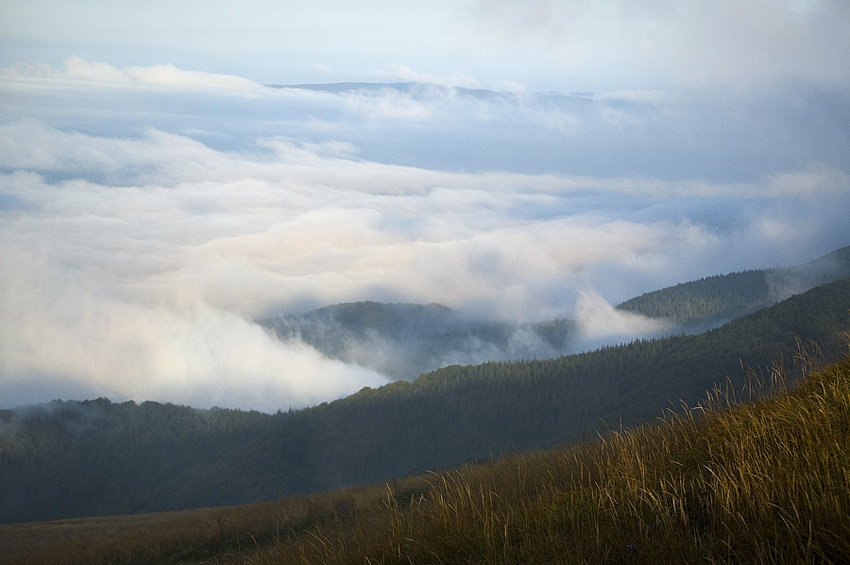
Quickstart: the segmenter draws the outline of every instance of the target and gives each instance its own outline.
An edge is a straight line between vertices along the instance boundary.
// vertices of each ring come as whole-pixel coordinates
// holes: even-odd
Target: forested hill
[[[536,323],[520,323],[471,317],[439,304],[400,304],[364,301],[332,305],[299,314],[278,313],[260,318],[257,323],[273,332],[280,340],[301,340],[327,357],[370,368],[394,380],[413,380],[421,374],[454,364],[467,365],[493,361],[556,357],[582,351],[581,328],[573,320],[559,319]],[[675,325],[668,333],[697,333],[819,285],[850,276],[850,246],[808,263],[792,267],[750,271],[709,277],[646,294],[623,303],[618,308],[647,316],[671,319]]]
[[[452,366],[427,374],[412,382],[400,381],[378,389],[365,389],[351,397],[297,412],[266,415],[228,411],[201,412],[182,407],[149,403],[69,402],[0,413],[0,521],[25,521],[95,514],[129,513],[238,503],[389,479],[416,471],[450,467],[469,460],[490,458],[518,449],[549,446],[594,435],[595,429],[652,420],[681,400],[696,404],[715,383],[743,383],[745,367],[767,367],[773,360],[793,360],[798,338],[821,342],[830,356],[838,353],[839,335],[850,329],[850,283],[849,279],[819,287],[706,333],[646,341],[546,361],[495,362],[474,366]]]
[[[748,271],[708,277],[644,294],[620,304],[616,308],[655,318],[665,318],[686,329],[697,330],[705,329],[773,304],[792,295],[835,280],[850,277],[850,245],[804,264],[787,267]]]
[[[327,357],[371,368],[393,379],[411,380],[426,372],[452,364],[474,364],[486,361],[541,357],[555,357],[567,353],[576,331],[574,322],[561,319],[540,323],[523,324],[471,318],[440,304],[405,304],[362,301],[329,306],[301,314],[269,316],[258,320],[259,324],[272,330],[280,340],[299,339],[313,347]]]

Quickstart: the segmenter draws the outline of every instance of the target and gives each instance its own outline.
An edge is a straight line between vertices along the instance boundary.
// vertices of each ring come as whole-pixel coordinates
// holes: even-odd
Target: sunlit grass
[[[254,563],[482,563],[713,562],[842,562],[850,552],[850,366],[843,363],[808,378],[799,389],[788,393],[777,373],[778,394],[743,404],[735,398],[755,396],[746,391],[716,391],[700,408],[669,415],[660,424],[610,433],[604,439],[572,449],[523,455],[490,465],[468,467],[431,477],[428,491],[407,501],[388,500],[386,512],[368,525],[356,525],[342,533],[317,532],[314,541],[283,543],[254,557]]]

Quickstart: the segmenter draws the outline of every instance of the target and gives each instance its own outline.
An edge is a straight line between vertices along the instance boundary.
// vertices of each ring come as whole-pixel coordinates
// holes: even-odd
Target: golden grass
[[[405,502],[389,498],[384,514],[365,517],[342,532],[314,531],[314,537],[283,542],[252,557],[250,563],[579,563],[634,562],[844,563],[850,555],[850,363],[844,362],[807,379],[800,389],[740,405],[729,392],[716,392],[700,409],[667,416],[662,423],[609,434],[604,440],[570,449],[519,456],[492,465],[472,466],[431,477],[428,491]]]
[[[747,391],[715,391],[701,407],[669,414],[655,425],[612,432],[597,441],[552,451],[522,454],[501,461],[378,485],[260,504],[160,516],[160,520],[124,532],[94,533],[72,543],[9,557],[10,563],[191,563],[312,564],[635,563],[848,563],[850,554],[850,360],[807,376],[799,387],[788,391],[775,371],[778,392],[767,398]]]

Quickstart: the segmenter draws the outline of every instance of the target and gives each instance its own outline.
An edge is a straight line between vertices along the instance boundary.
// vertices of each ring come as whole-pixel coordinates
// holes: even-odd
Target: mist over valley
[[[557,356],[677,330],[666,321],[644,319],[612,306],[654,290],[713,275],[797,264],[847,244],[850,192],[836,123],[818,119],[820,93],[800,93],[794,114],[823,127],[814,143],[810,130],[792,130],[785,94],[756,91],[734,101],[631,92],[571,94],[499,90],[414,81],[271,87],[239,77],[189,71],[172,66],[124,67],[72,57],[59,66],[11,65],[0,72],[6,104],[0,111],[2,289],[0,406],[97,397],[272,411],[309,406],[445,365]],[[424,343],[378,333],[343,337],[305,314],[334,304],[359,303],[443,305],[451,311],[434,329],[418,328]],[[273,311],[289,317],[283,340],[254,322]],[[760,135],[787,141],[755,144],[753,124],[731,117],[757,111]]]
[[[845,278],[820,285],[703,333],[644,340],[556,358],[450,366],[376,388],[366,386],[348,397],[305,409],[272,414],[217,408],[207,410],[154,402],[113,402],[106,398],[82,401],[61,401],[0,411],[0,470],[6,478],[0,490],[0,523],[169,510],[236,504],[328,490],[452,468],[465,463],[490,461],[531,449],[547,449],[609,434],[612,425],[631,426],[653,422],[668,411],[705,401],[707,392],[719,388],[758,399],[781,372],[792,385],[814,367],[845,357],[850,316],[850,279]],[[679,301],[681,289],[667,293],[672,310],[688,314],[694,304],[712,303],[719,285],[731,305],[744,289],[733,276],[689,282],[691,301]],[[331,311],[372,315],[369,324],[359,323],[357,328],[368,335],[387,321],[387,312],[446,315],[443,307],[357,303],[331,307]],[[375,364],[380,358],[365,356],[352,361]]]
[[[850,4],[846,0],[525,2],[442,0],[421,4],[374,2],[109,3],[32,0],[0,4],[0,562],[20,563],[522,562],[584,561],[843,562],[850,533],[846,418],[850,329],[850,68]]]
[[[409,304],[366,302],[337,304],[299,314],[280,314],[258,318],[257,323],[271,330],[284,342],[303,342],[330,358],[372,369],[392,380],[400,379],[411,380],[424,373],[450,365],[472,365],[492,361],[546,359],[586,351],[621,340],[648,339],[681,333],[700,333],[820,285],[850,276],[850,247],[845,247],[803,264],[713,276],[654,291],[631,299],[613,308],[597,298],[595,308],[590,306],[592,298],[586,297],[576,319],[558,319],[526,324],[468,316],[439,304]]]

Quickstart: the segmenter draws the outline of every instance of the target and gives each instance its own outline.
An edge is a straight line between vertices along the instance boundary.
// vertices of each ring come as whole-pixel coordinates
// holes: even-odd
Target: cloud
[[[312,64],[311,69],[318,74],[323,75],[330,75],[333,73],[333,69],[330,65],[320,62]]]
[[[440,85],[451,87],[478,88],[482,85],[478,80],[473,77],[460,73],[454,73],[448,76],[443,77],[428,73],[418,72],[405,65],[394,64],[383,70],[374,72],[374,76],[386,79]]]
[[[673,325],[663,320],[646,318],[642,316],[616,309],[598,294],[592,291],[581,292],[577,302],[575,318],[579,325],[580,334],[578,347],[582,350],[590,350],[605,345],[630,342],[637,337],[645,337],[660,336],[672,329]]]
[[[117,399],[152,399],[205,407],[216,406],[251,408],[269,412],[313,404],[355,392],[364,386],[379,386],[387,380],[373,372],[322,358],[316,351],[297,342],[281,343],[241,314],[205,305],[189,281],[173,280],[168,291],[152,295],[116,288],[134,282],[131,273],[113,273],[112,280],[98,278],[98,265],[49,266],[46,254],[3,244],[3,283],[0,352],[0,388],[4,407],[31,400],[26,395],[40,379],[60,380],[66,389],[90,391]]]
[[[82,84],[120,86],[121,85],[196,88],[254,89],[263,87],[259,83],[237,76],[179,69],[171,64],[163,64],[145,67],[131,66],[119,68],[104,62],[89,62],[77,56],[71,56],[66,59],[62,69],[43,64],[35,65],[25,65],[21,64],[0,68],[0,77],[7,81],[64,81]]]
[[[722,85],[728,88],[749,87],[779,81],[809,81],[847,86],[850,76],[840,54],[848,51],[850,40],[845,32],[846,22],[850,20],[850,7],[840,0],[749,0],[745,2],[704,0],[686,3],[664,0],[637,3],[619,0],[602,3],[536,0],[519,4],[500,0],[479,0],[477,13],[482,20],[495,25],[501,34],[508,30],[511,45],[533,45],[553,55],[569,69],[598,74],[625,72],[632,77],[637,73],[648,73],[693,85]]]
[[[783,168],[792,173],[822,165],[843,169],[850,146],[842,110],[849,102],[845,91],[802,88],[788,92],[765,90],[748,98],[697,96],[687,92],[616,91],[577,95],[527,92],[510,93],[421,84],[397,87],[368,85],[315,88],[228,88],[193,86],[191,80],[163,86],[133,81],[67,80],[55,69],[28,80],[18,71],[0,75],[7,104],[0,108],[0,123],[11,124],[26,118],[51,124],[63,130],[107,138],[135,137],[148,130],[188,137],[210,148],[253,151],[268,138],[300,144],[346,143],[360,159],[432,169],[479,171],[499,169],[522,173],[554,173],[600,177],[643,177],[668,180],[755,181]],[[192,76],[190,71],[174,70],[175,74]]]
[[[347,111],[372,121],[382,119],[413,121],[423,121],[433,117],[433,106],[426,104],[407,93],[392,89],[385,89],[377,98],[373,95],[364,96],[357,94],[345,97]]]
[[[794,98],[796,114],[783,99],[769,98],[738,106],[644,93],[585,96],[475,92],[435,85],[405,89],[326,91],[287,88],[198,86],[205,77],[149,66],[147,74],[83,61],[73,70],[43,70],[30,82],[20,69],[0,75],[9,103],[0,109],[0,346],[0,394],[7,404],[42,398],[51,391],[272,410],[311,404],[383,382],[383,376],[324,359],[300,343],[280,344],[251,321],[271,309],[292,312],[353,300],[440,302],[469,314],[524,322],[576,316],[584,321],[589,344],[658,330],[613,310],[608,306],[662,286],[723,272],[801,262],[849,243],[850,185],[840,124],[821,112],[820,98]]]

